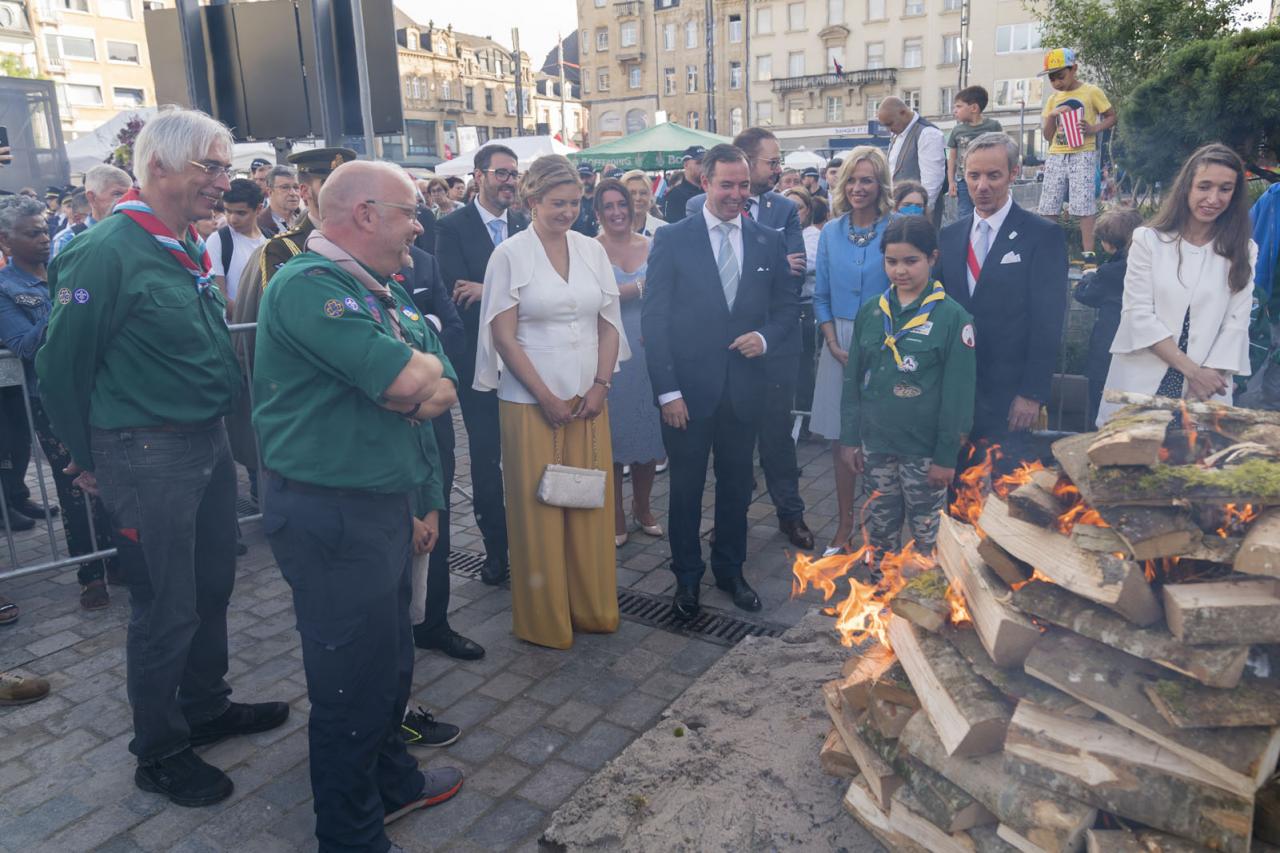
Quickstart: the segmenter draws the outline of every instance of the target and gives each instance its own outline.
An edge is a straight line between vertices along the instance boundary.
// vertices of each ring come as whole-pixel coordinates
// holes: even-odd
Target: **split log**
[[[1270,578],[1239,579],[1187,584],[1165,584],[1162,591],[1169,631],[1180,641],[1191,645],[1260,644],[1280,642],[1280,598],[1277,581]]]
[[[1120,556],[1125,559],[1131,559],[1132,555],[1128,546],[1115,530],[1109,527],[1103,527],[1092,524],[1075,524],[1072,529],[1070,535],[1071,541],[1078,547],[1086,551],[1104,553]]]
[[[901,835],[912,839],[934,853],[976,853],[973,843],[966,833],[948,833],[932,823],[922,815],[920,803],[908,787],[903,787],[894,792],[889,815],[890,828]]]
[[[1018,853],[1019,848],[1009,843],[999,836],[997,827],[992,825],[975,827],[967,831],[974,844],[976,853]]]
[[[1181,556],[1185,559],[1198,560],[1220,564],[1225,568],[1233,564],[1244,537],[1236,536],[1221,537],[1215,534],[1204,534],[1196,544]]]
[[[1126,544],[1132,558],[1139,561],[1182,555],[1200,541],[1202,533],[1185,510],[1171,507],[1117,506],[1106,506],[1099,503],[1092,487],[1092,469],[1088,460],[1087,451],[1091,438],[1089,433],[1061,439],[1053,444],[1052,452],[1067,476],[1079,490],[1084,501],[1096,510]]]
[[[1139,658],[1153,662],[1212,687],[1232,688],[1239,683],[1249,651],[1248,646],[1192,647],[1178,642],[1163,627],[1139,628],[1107,610],[1082,599],[1053,584],[1034,581],[1012,593],[1013,605],[1028,614]]]
[[[1264,513],[1252,523],[1236,556],[1233,566],[1234,571],[1246,574],[1280,577],[1280,510],[1271,510]]]
[[[872,725],[883,738],[896,739],[911,716],[917,712],[918,708],[905,706],[889,701],[877,696],[872,695],[869,707],[869,718]]]
[[[997,753],[971,758],[949,756],[932,725],[924,715],[915,715],[905,728],[899,741],[901,749],[909,753],[914,760],[930,768],[964,790],[996,816],[1000,822],[1034,845],[1034,849],[1062,853],[1079,850],[1085,830],[1095,821],[1096,811],[1091,807],[1033,785],[1025,784],[1005,772],[1001,755]]]
[[[819,758],[821,768],[825,774],[841,778],[851,779],[859,774],[859,769],[837,731],[833,728],[828,734],[820,750]]]
[[[1057,633],[1035,649],[1025,663],[1027,673],[1095,708],[1116,724],[1147,739],[1192,764],[1213,779],[1218,786],[1249,799],[1275,767],[1280,754],[1280,729],[1267,727],[1188,729],[1174,727],[1157,711],[1145,689],[1159,682],[1162,670],[1151,664],[1081,636]]]
[[[988,537],[984,536],[978,544],[978,553],[981,558],[1004,583],[1012,585],[1024,582],[1032,576],[1032,568],[1011,555]]]
[[[1024,779],[1116,814],[1179,835],[1224,853],[1248,853],[1253,820],[1253,798],[1225,790],[1201,768],[1151,742],[1110,723],[1069,718],[1047,712],[1029,703],[1021,703],[1014,713],[1004,751],[1005,767]]]
[[[997,828],[997,837],[1010,847],[1022,853],[1049,853],[1046,849],[1034,843],[1013,828],[1005,824],[1000,824]]]
[[[1218,425],[1224,427],[1229,424],[1238,424],[1242,426],[1259,425],[1269,425],[1280,426],[1280,413],[1267,410],[1241,408],[1213,402],[1203,402],[1156,396],[1116,390],[1106,390],[1105,399],[1109,402],[1155,410],[1184,411],[1198,419],[1202,417],[1208,419],[1202,422],[1212,425],[1216,419]]]
[[[986,565],[978,554],[979,536],[973,528],[943,514],[937,536],[937,556],[943,570],[953,586],[959,589],[964,598],[980,639],[991,659],[997,667],[1015,667],[1021,664],[1041,635],[1030,621],[1008,604],[1009,591]]]
[[[1280,684],[1275,681],[1246,678],[1232,689],[1210,688],[1184,679],[1162,678],[1155,682],[1144,686],[1144,691],[1157,710],[1171,725],[1181,728],[1280,726]]]
[[[839,683],[839,692],[842,704],[852,712],[859,712],[867,708],[872,686],[894,668],[897,661],[891,649],[881,645],[871,647],[861,654],[846,661],[843,670],[843,677]]]
[[[889,850],[907,853],[929,853],[926,849],[890,827],[889,810],[880,806],[866,785],[863,777],[857,777],[851,781],[843,800],[844,808]]]
[[[861,772],[863,780],[882,808],[887,808],[892,794],[903,782],[883,758],[870,747],[857,732],[858,723],[849,708],[839,706],[839,695],[834,682],[828,682],[823,688],[826,709],[837,731]]]
[[[958,650],[978,675],[1015,703],[1020,700],[1026,699],[1050,710],[1070,716],[1092,717],[1096,714],[1092,709],[1063,692],[1027,675],[1023,670],[1016,668],[1002,669],[995,666],[978,637],[976,631],[969,627],[958,627],[948,626],[939,633]]]
[[[894,617],[889,624],[889,639],[913,686],[925,713],[933,724],[949,754],[971,756],[995,751],[1000,748],[1009,718],[1009,706],[985,680],[977,677],[970,666],[950,644],[936,636],[916,629],[910,622]]]
[[[1063,509],[1052,493],[1045,490],[1036,482],[1032,481],[1020,486],[1007,495],[1009,516],[1043,528],[1055,529]]]
[[[1183,839],[1163,833],[1147,830],[1132,832],[1125,830],[1107,830],[1091,829],[1086,834],[1086,853],[1208,853],[1206,848]]]
[[[1174,413],[1168,410],[1134,410],[1121,411],[1096,434],[1088,448],[1088,458],[1094,466],[1154,466],[1160,463],[1159,454],[1165,440],[1167,430]]]
[[[936,632],[947,622],[950,614],[950,608],[945,596],[948,583],[947,578],[941,570],[935,568],[922,573],[913,579],[895,595],[891,603],[892,612],[926,630]]]
[[[1255,833],[1257,837],[1268,843],[1280,845],[1280,776],[1271,778],[1266,785],[1258,791],[1256,798]]]
[[[1062,534],[1034,526],[1009,517],[1007,505],[992,496],[986,502],[979,524],[987,535],[1015,556],[1033,566],[1049,579],[1075,594],[1108,607],[1138,625],[1149,625],[1161,619],[1160,606],[1138,563],[1080,549]]]

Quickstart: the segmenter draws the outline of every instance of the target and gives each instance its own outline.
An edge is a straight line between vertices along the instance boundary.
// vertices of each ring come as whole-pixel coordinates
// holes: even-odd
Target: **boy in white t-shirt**
[[[223,291],[228,303],[228,317],[234,302],[242,270],[255,248],[267,241],[258,226],[257,219],[263,195],[256,181],[236,178],[222,198],[227,224],[210,236],[205,245],[211,260],[211,269],[218,287]]]

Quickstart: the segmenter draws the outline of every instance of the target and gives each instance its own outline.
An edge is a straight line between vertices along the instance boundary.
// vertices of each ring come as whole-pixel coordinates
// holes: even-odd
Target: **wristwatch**
[[[611,389],[612,386],[610,381],[597,377],[593,378],[593,383],[599,385],[603,386],[606,390]]]

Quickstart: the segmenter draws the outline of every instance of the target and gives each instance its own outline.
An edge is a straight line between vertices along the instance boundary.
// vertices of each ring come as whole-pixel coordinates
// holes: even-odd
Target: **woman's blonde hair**
[[[561,155],[548,154],[540,157],[532,163],[520,180],[519,193],[521,202],[526,208],[541,200],[546,193],[557,187],[568,184],[573,184],[581,187],[581,180],[576,169],[568,159]]]
[[[891,210],[891,184],[888,164],[884,154],[878,148],[870,146],[860,146],[855,148],[844,158],[834,187],[830,188],[829,194],[832,204],[832,215],[839,216],[849,212],[851,208],[844,190],[856,167],[861,162],[869,162],[872,166],[879,188],[877,200],[878,218],[887,215]]]

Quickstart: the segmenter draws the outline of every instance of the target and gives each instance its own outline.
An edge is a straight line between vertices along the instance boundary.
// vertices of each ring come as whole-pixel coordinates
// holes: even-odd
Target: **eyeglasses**
[[[199,168],[204,172],[206,176],[212,179],[216,179],[224,176],[230,179],[234,172],[234,167],[230,165],[225,165],[214,163],[207,163],[193,160],[189,160],[190,164]]]
[[[365,202],[370,205],[385,206],[400,210],[412,217],[416,215],[418,211],[418,206],[370,199]]]
[[[486,169],[481,171],[490,174],[501,182],[514,181],[520,177],[520,173],[516,170],[502,168],[496,169]]]
[[[296,183],[288,183],[284,184],[277,184],[271,188],[274,191],[279,190],[287,192],[296,192],[300,190],[300,185]]]
[[[766,162],[770,168],[779,168],[783,162],[781,158],[774,158],[766,160],[763,158],[754,158],[753,156],[752,160]]]
[[[1064,78],[1067,72],[1064,68],[1063,70],[1053,71],[1048,74],[1048,79],[1051,81],[1056,81]]]

